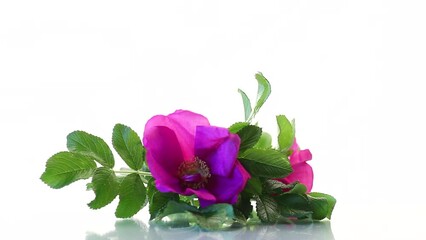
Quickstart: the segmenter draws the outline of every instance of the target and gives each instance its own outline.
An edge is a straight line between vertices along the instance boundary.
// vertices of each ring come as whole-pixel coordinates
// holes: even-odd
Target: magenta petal
[[[304,162],[293,166],[292,165],[294,172],[290,174],[290,175],[283,179],[284,183],[292,183],[296,181],[298,181],[303,184],[307,186],[307,192],[311,192],[313,185],[313,172],[312,167],[308,164]]]
[[[160,191],[167,192],[171,191],[178,192],[182,191],[182,188],[179,183],[179,179],[177,175],[178,168],[183,160],[182,152],[179,146],[177,138],[174,132],[170,128],[160,126],[145,129],[144,136],[144,143],[147,153],[146,157],[148,166],[156,182],[156,186]]]
[[[210,124],[207,118],[200,114],[185,110],[178,110],[173,113],[168,115],[168,117],[178,124],[181,125],[182,128],[193,136],[195,136],[196,127],[199,126],[210,126]]]
[[[307,161],[312,160],[312,155],[309,149],[304,149],[306,150],[300,150],[299,155],[300,159],[304,162]]]
[[[212,175],[206,188],[216,197],[216,203],[224,203],[235,204],[238,198],[239,193],[243,190],[245,186],[247,181],[250,177],[250,175],[238,161],[237,161],[231,175],[227,177],[215,175]],[[204,201],[199,201],[203,208],[204,207],[214,203],[212,202]]]
[[[211,174],[223,176],[228,176],[233,168],[239,151],[240,139],[237,134],[231,134],[228,129],[224,128],[208,126],[198,126],[197,129],[195,139],[195,154],[204,161],[206,162],[210,169]]]
[[[297,143],[296,139],[295,137],[292,145],[290,148],[291,151],[294,152],[299,150],[299,147]]]
[[[299,150],[294,152],[290,155],[289,160],[292,166],[293,165],[294,165],[305,162],[312,159],[312,155],[309,149],[304,149],[306,150]]]
[[[204,116],[189,111],[179,110],[167,116],[162,115],[158,115],[151,118],[147,123],[145,127],[145,131],[146,131],[153,127],[158,126],[165,126],[171,129],[177,136],[178,141],[180,145],[183,156],[185,160],[189,160],[193,159],[194,155],[194,139],[196,128],[196,126],[203,125],[210,125],[208,121]]]

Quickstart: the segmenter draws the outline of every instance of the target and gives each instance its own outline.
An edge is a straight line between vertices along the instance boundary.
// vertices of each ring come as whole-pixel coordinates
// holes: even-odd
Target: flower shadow
[[[211,231],[213,232],[204,231],[197,227],[177,228],[167,228],[151,224],[148,226],[143,222],[136,220],[129,219],[127,220],[118,220],[115,224],[115,229],[105,234],[101,235],[94,233],[87,233],[86,240],[127,240],[154,239],[158,240],[165,239],[171,239],[178,240],[182,239],[189,240],[227,240],[242,239],[246,240],[269,239],[285,239],[330,240],[335,240],[331,229],[331,225],[329,221],[316,222],[307,224],[286,224],[264,225],[254,225],[241,228],[232,229],[225,231]]]

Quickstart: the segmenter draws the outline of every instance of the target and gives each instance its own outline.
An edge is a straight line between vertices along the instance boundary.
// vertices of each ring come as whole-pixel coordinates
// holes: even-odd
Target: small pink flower
[[[309,149],[301,150],[296,141],[294,138],[294,142],[290,149],[292,153],[289,158],[293,171],[291,174],[284,178],[278,180],[286,184],[289,184],[298,181],[303,184],[307,187],[307,192],[311,191],[313,184],[313,171],[311,166],[306,162],[312,159],[312,155]]]

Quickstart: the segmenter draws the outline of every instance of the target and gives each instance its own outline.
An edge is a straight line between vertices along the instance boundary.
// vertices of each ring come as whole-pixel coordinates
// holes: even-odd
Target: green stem
[[[145,176],[139,175],[143,183],[148,184],[148,180],[144,177]]]
[[[135,173],[139,175],[142,181],[146,184],[148,184],[148,180],[144,177],[147,176],[151,176],[153,175],[149,172],[146,172],[137,170],[127,169],[124,169],[120,170],[116,170],[113,172],[117,173],[126,174],[130,174]]]
[[[117,173],[130,174],[134,173],[144,176],[151,176],[153,175],[149,172],[145,172],[143,171],[128,169],[130,170],[116,170],[113,172]]]

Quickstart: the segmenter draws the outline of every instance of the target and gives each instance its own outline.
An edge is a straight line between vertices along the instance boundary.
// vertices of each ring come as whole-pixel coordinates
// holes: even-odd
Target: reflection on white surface
[[[113,240],[152,239],[173,239],[177,240],[181,239],[192,240],[210,239],[215,240],[223,240],[242,239],[246,240],[269,239],[285,239],[334,240],[334,238],[329,221],[318,222],[309,224],[300,224],[292,225],[288,224],[266,225],[259,225],[242,228],[233,229],[226,231],[208,232],[200,230],[198,227],[180,228],[165,228],[157,226],[154,224],[148,226],[141,221],[133,220],[120,220],[115,223],[115,229],[105,234],[89,233],[86,236],[86,240]]]

